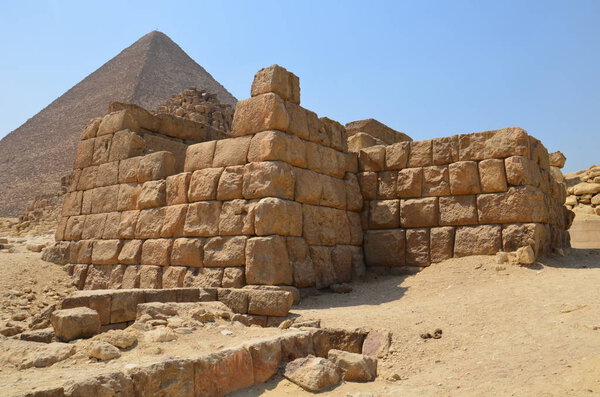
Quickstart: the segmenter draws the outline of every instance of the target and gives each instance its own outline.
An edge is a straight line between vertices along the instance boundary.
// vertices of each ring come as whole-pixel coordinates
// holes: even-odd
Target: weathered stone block
[[[288,101],[297,105],[300,103],[300,90],[298,77],[284,68],[277,65],[273,65],[271,66],[260,70],[255,74],[251,89],[251,96],[254,97],[268,93],[272,93],[276,94],[286,101]]]
[[[244,314],[248,313],[248,303],[249,299],[247,291],[239,289],[233,289],[219,288],[217,291],[218,301],[221,302],[231,309],[234,313]]]
[[[416,198],[422,196],[423,178],[423,168],[406,168],[398,172],[397,189],[397,194],[399,198]]]
[[[283,200],[278,198],[268,197],[258,201],[255,206],[255,222],[254,226],[256,235],[262,236],[269,235],[298,236],[302,236],[302,208],[301,204],[293,201]]]
[[[292,200],[294,197],[294,192],[295,178],[291,166],[283,162],[267,161],[265,162],[245,164],[243,183],[243,198],[250,199],[268,197],[277,197]]]
[[[393,170],[400,170],[406,168],[408,163],[408,159],[410,151],[410,142],[399,142],[386,147],[385,161],[386,169]]]
[[[86,290],[107,289],[110,277],[110,274],[112,269],[112,265],[89,265],[86,276],[84,288]]]
[[[480,226],[463,226],[456,229],[455,239],[454,256],[459,257],[473,255],[492,255],[501,250],[501,227],[498,225],[482,225]]]
[[[422,167],[429,166],[433,164],[432,151],[432,140],[424,140],[420,141],[416,141],[410,142],[410,151],[407,165],[409,168],[418,167]]]
[[[248,310],[248,314],[271,316],[287,316],[293,304],[293,297],[291,293],[286,291],[252,290],[247,290],[249,299]]]
[[[100,164],[98,167],[96,185],[100,187],[105,186],[114,185],[118,183],[118,177],[119,161],[107,162],[109,163]]]
[[[207,236],[214,236],[219,234],[219,222],[221,207],[221,202],[217,201],[203,201],[190,204],[188,206],[184,228],[184,236],[196,236],[200,237]]]
[[[315,284],[316,288],[320,289],[328,287],[329,285],[337,283],[337,278],[332,260],[332,247],[316,246],[310,246],[309,249],[315,272]]]
[[[423,196],[445,196],[450,194],[450,187],[448,166],[432,166],[423,168],[423,186],[422,190]]]
[[[482,192],[487,193],[503,192],[507,190],[507,185],[506,174],[504,164],[504,160],[500,159],[487,159],[479,162],[479,173]]]
[[[520,156],[529,156],[529,137],[526,131],[518,127],[510,127],[494,131],[489,135],[485,141],[485,148],[484,152],[485,158],[504,158],[517,155]]]
[[[508,252],[512,252],[522,247],[528,246],[532,247],[536,256],[541,255],[549,251],[549,241],[550,237],[547,232],[545,227],[541,224],[537,223],[525,223],[521,224],[502,225],[502,235],[503,251]]]
[[[93,215],[86,215],[84,223],[81,238],[85,240],[90,239],[101,239],[103,234],[104,226],[106,219],[106,214],[95,214]]]
[[[279,161],[283,161],[296,166],[303,167],[307,167],[306,153],[306,149],[304,141],[292,135],[279,131],[264,131],[253,136],[248,153],[248,162],[258,162],[272,160]]]
[[[226,267],[223,274],[222,287],[225,288],[242,288],[246,284],[245,277],[245,271],[244,267]]]
[[[325,175],[320,175],[320,182],[322,189],[319,205],[329,207],[345,210],[346,208],[346,193],[344,180]]]
[[[118,179],[119,183],[130,183],[137,182],[137,177],[139,165],[141,161],[142,157],[140,156],[119,161],[119,172]]]
[[[88,338],[100,332],[100,318],[96,311],[86,307],[77,307],[77,308],[57,310],[52,313],[50,320],[56,336],[63,341],[69,341],[82,338]]]
[[[88,167],[92,165],[94,150],[94,143],[95,139],[89,139],[91,140],[81,141],[77,146],[74,164],[74,168],[84,168]]]
[[[145,241],[142,246],[141,265],[162,266],[168,266],[170,263],[171,252],[173,240],[169,239],[150,239]]]
[[[360,186],[357,178],[354,173],[347,173],[344,179],[345,188],[346,206],[349,211],[361,211],[363,207],[363,197],[361,193]],[[297,195],[296,198],[297,201]]]
[[[220,237],[214,237],[207,240],[204,247],[204,266],[209,267],[243,266],[246,262],[245,257],[245,253],[247,237],[245,236],[240,236]]]
[[[449,167],[450,190],[453,195],[468,194],[476,194],[481,192],[479,173],[478,172],[478,164],[474,161],[461,161],[450,164]]]
[[[295,184],[295,192],[294,196],[296,201],[307,204],[319,205],[322,197],[323,188],[321,183],[324,179],[322,175],[310,170],[306,170],[298,168],[294,168]]]
[[[203,260],[204,256],[204,242],[202,239],[194,238],[179,238],[174,240],[171,255],[171,265],[174,266],[200,267],[204,264]]]
[[[438,138],[432,140],[433,164],[436,165],[444,165],[452,163],[459,161],[459,148],[458,137],[456,134],[455,136]]]
[[[179,288],[183,287],[183,282],[187,268],[180,266],[168,266],[163,269],[162,276],[162,288]]]
[[[394,230],[372,230],[366,231],[364,247],[366,266],[375,266],[396,267],[405,265],[405,230],[396,229]]]
[[[409,266],[421,266],[419,267],[427,266],[431,263],[429,251],[430,237],[429,228],[422,228],[418,229],[406,229],[406,255],[405,264]]]
[[[191,172],[202,169],[212,167],[213,159],[216,146],[216,141],[209,141],[187,146],[184,170],[186,172]]]
[[[192,175],[190,172],[186,172],[171,176],[166,178],[166,204],[170,206],[171,205],[184,204],[188,202],[188,198],[187,194],[189,187],[191,176]]]
[[[164,212],[164,219],[160,235],[162,237],[179,237],[183,236],[184,230],[184,226],[187,213],[188,205],[184,204],[178,205],[170,206],[163,208]]]
[[[69,216],[80,215],[81,213],[82,206],[83,192],[77,191],[78,192],[73,192],[65,194],[63,202],[62,212],[62,216]]]
[[[152,180],[164,179],[169,176],[175,174],[175,157],[171,152],[159,151],[143,156],[140,161],[138,169],[137,181],[141,183]]]
[[[129,265],[136,265],[140,263],[142,246],[143,240],[125,240],[123,244],[122,248],[118,256],[118,263]]]
[[[117,211],[118,203],[119,185],[115,185],[111,186],[101,187],[95,189],[92,195],[91,210],[92,213],[104,213]]]
[[[280,284],[287,285],[291,285],[293,281],[293,270],[288,257],[285,238],[278,236],[271,236],[267,237],[258,237],[248,239],[246,246],[246,279],[249,284],[262,284],[275,285]]]
[[[135,290],[123,290],[121,291],[116,291],[112,294],[111,305],[111,323],[118,323],[136,320],[137,304],[144,303],[145,299],[144,292]]]
[[[121,214],[120,212],[115,212],[107,214],[102,237],[104,239],[116,239],[120,238],[119,233],[119,229]]]
[[[254,134],[263,131],[272,130],[287,131],[289,124],[289,118],[283,100],[277,94],[270,93],[260,95],[237,102],[232,127],[232,135],[239,136]]]
[[[459,159],[462,161],[476,161],[485,159],[485,149],[486,141],[493,132],[481,132],[483,133],[465,134],[458,135],[459,143]]]
[[[112,134],[118,131],[128,129],[134,131],[139,131],[141,127],[139,120],[135,113],[127,109],[123,109],[115,112],[112,112],[102,118],[98,128],[97,135],[99,136],[108,134]]]
[[[112,140],[109,157],[109,161],[116,161],[142,155],[146,147],[146,142],[141,136],[134,132],[127,130],[123,130],[115,133]]]
[[[517,186],[520,185],[536,185],[533,168],[535,166],[527,157],[521,156],[513,156],[505,159],[506,175],[507,181],[509,185]]]
[[[140,211],[138,217],[136,224],[135,238],[156,238],[160,237],[164,220],[165,212],[165,208],[154,208]]]
[[[315,272],[308,246],[304,238],[298,237],[288,237],[286,241],[288,257],[293,270],[293,277],[294,285],[299,288],[314,286],[315,284]]]
[[[162,288],[162,271],[163,267],[151,265],[145,266],[140,266],[139,271],[139,280],[140,288],[149,289],[158,289]]]
[[[457,196],[439,197],[440,225],[473,225],[478,223],[476,200],[476,195],[466,195],[462,196]]]
[[[377,199],[393,199],[397,197],[397,187],[398,173],[395,171],[386,171],[378,173]]]
[[[139,215],[139,211],[133,210],[135,211],[125,211],[121,213],[119,228],[119,238],[128,238],[126,239],[134,238],[136,229],[137,221]]]
[[[324,245],[331,246],[336,244],[338,230],[347,229],[345,217],[346,212],[331,208],[303,204],[303,235],[309,245]]]
[[[109,161],[110,150],[112,139],[112,135],[108,135],[106,136],[98,137],[93,140],[94,144],[94,150],[92,160],[92,165],[98,165]]]
[[[383,229],[398,228],[400,225],[400,200],[374,200],[369,202],[369,229]]]
[[[119,187],[117,202],[117,209],[120,211],[133,210],[138,209],[138,202],[142,189],[142,185],[137,183],[127,183],[118,185]]]
[[[189,190],[188,194],[188,198],[190,202],[205,200],[215,200],[217,195],[217,189],[219,180],[223,171],[223,168],[206,168],[194,172],[191,177]]]
[[[434,264],[453,257],[455,228],[451,227],[435,227],[430,229],[430,261]]]
[[[255,204],[242,199],[223,202],[219,222],[219,235],[247,235],[254,234],[255,208]]]
[[[156,181],[150,181],[143,183],[140,195],[138,199],[138,205],[140,209],[144,209],[149,208],[165,206],[166,204],[166,180],[158,180]]]
[[[244,166],[231,166],[224,169],[219,179],[217,190],[217,200],[221,201],[237,199],[243,198],[242,192],[243,180]]]
[[[499,193],[481,194],[477,196],[477,206],[479,223],[512,223],[535,222],[545,222],[548,217],[548,210],[543,193],[540,189],[529,186],[521,186],[517,187],[512,187],[505,193]]]
[[[434,197],[429,198],[401,200],[400,213],[400,223],[403,228],[428,227],[433,226],[437,226],[439,222],[438,199]]]
[[[287,111],[289,119],[289,125],[287,131],[292,134],[305,140],[310,140],[309,116],[311,118],[311,122],[314,123],[314,120],[318,120],[316,114],[305,109],[296,104],[289,102],[285,102],[285,107]]]
[[[248,136],[249,137],[241,137],[225,139],[217,141],[212,166],[215,167],[221,167],[239,165],[244,165],[247,161],[248,151],[252,137]]]
[[[331,252],[331,258],[337,283],[347,283],[352,281],[354,260],[355,247],[348,245],[336,245]]]
[[[82,169],[77,186],[77,190],[86,190],[93,189],[96,185],[97,174],[98,170],[98,166],[92,166]]]
[[[199,396],[224,396],[234,391],[250,387],[254,382],[253,366],[251,354],[247,350],[242,347],[227,349],[218,352],[203,356],[195,361],[194,368],[194,374],[195,393]]]
[[[192,267],[188,269],[184,278],[184,287],[205,288],[221,287],[224,270],[223,268],[206,268],[200,267],[198,268]],[[211,299],[211,300],[215,300],[216,296]]]
[[[385,167],[386,151],[386,146],[380,145],[361,149],[358,154],[359,168],[360,171],[369,171],[376,172],[383,171]]]

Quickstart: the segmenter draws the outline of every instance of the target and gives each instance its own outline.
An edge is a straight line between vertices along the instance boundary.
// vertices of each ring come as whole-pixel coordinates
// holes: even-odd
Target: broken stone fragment
[[[286,364],[283,375],[289,380],[306,390],[313,392],[318,392],[338,384],[341,379],[341,370],[332,362],[326,359],[320,357],[308,356],[309,357],[299,358]]]
[[[332,349],[328,353],[328,359],[339,366],[343,372],[343,380],[360,382],[371,381],[375,379],[377,375],[377,359],[369,356]]]
[[[100,319],[98,313],[94,310],[84,307],[79,307],[71,309],[66,309],[54,311],[51,316],[51,323],[57,337],[64,341],[70,341],[76,339],[92,337],[98,333],[100,329]]]
[[[119,349],[113,345],[107,342],[101,341],[93,341],[90,345],[88,349],[88,356],[91,358],[95,358],[102,361],[113,359],[121,356]]]

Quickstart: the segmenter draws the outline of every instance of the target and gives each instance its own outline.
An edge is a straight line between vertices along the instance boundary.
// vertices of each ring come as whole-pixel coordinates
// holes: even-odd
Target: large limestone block
[[[248,310],[248,314],[271,316],[287,316],[293,304],[294,299],[290,292],[281,290],[280,291],[272,290],[257,290],[249,289],[248,292],[249,301]]]
[[[507,182],[504,161],[501,159],[487,159],[478,163],[481,188],[482,192],[487,193],[503,192],[507,190]]]
[[[550,237],[544,225],[537,223],[524,223],[522,224],[517,224],[503,225],[502,230],[502,236],[503,250],[506,252],[512,252],[522,247],[531,246],[536,256],[546,253],[549,249],[549,241]]]
[[[244,166],[230,166],[225,168],[220,176],[217,188],[217,200],[221,201],[237,199],[243,198],[242,192],[243,182]]]
[[[346,169],[349,165],[349,157],[347,158],[347,154],[338,151],[334,149],[309,142],[306,142],[306,148],[307,164],[308,168],[316,172],[332,176],[338,178],[343,178],[345,174]]]
[[[130,239],[135,237],[136,228],[137,222],[139,215],[139,211],[134,210],[132,211],[125,211],[121,213],[119,228],[119,238],[125,238]]]
[[[357,176],[353,173],[347,173],[344,179],[345,189],[346,202],[346,206],[349,211],[361,211],[363,207],[363,197],[361,193],[360,187]],[[298,196],[296,194],[296,200],[298,200]]]
[[[251,96],[253,97],[268,93],[273,93],[278,95],[284,100],[298,105],[300,102],[300,93],[299,78],[295,75],[279,65],[273,65],[269,67],[261,69],[255,74],[251,89]]]
[[[271,236],[267,237],[258,237],[248,239],[246,246],[246,279],[248,284],[289,285],[293,284],[293,270],[288,257],[285,238],[278,236]]]
[[[110,158],[110,151],[112,139],[112,135],[108,135],[106,136],[98,137],[94,139],[94,150],[92,158],[92,165],[97,165],[108,162]]]
[[[125,267],[122,282],[121,288],[128,289],[139,288],[139,270],[140,266],[130,265]],[[140,256],[141,254],[141,246],[140,248]]]
[[[289,120],[288,132],[304,140],[310,140],[311,130],[309,126],[309,117],[312,123],[317,123],[318,119],[317,115],[307,110],[296,104],[289,102],[285,102],[285,107],[287,111]]]
[[[96,185],[97,174],[98,170],[98,166],[90,166],[82,169],[78,182],[77,187],[78,190],[86,190],[93,189]]]
[[[377,375],[377,358],[371,357],[366,355],[348,352],[340,350],[332,349],[328,351],[328,359],[336,364],[341,369],[343,374],[342,379],[346,381],[355,382],[366,382],[374,380]]]
[[[156,238],[160,237],[164,220],[165,212],[165,208],[154,208],[140,211],[138,217],[136,224],[135,235],[136,238]]]
[[[116,161],[142,155],[146,147],[146,141],[138,134],[129,130],[123,130],[115,133],[112,140],[109,157],[109,161]]]
[[[397,193],[399,198],[417,198],[422,196],[423,178],[423,168],[406,168],[398,172],[397,189]]]
[[[245,252],[247,240],[247,236],[238,236],[220,237],[214,237],[207,240],[204,247],[204,266],[210,267],[244,266],[246,261],[245,256]]]
[[[374,200],[369,202],[369,229],[388,229],[400,227],[400,200]]]
[[[461,161],[450,164],[448,168],[449,172],[450,190],[453,195],[472,194],[476,194],[481,192],[480,181],[478,169],[478,163],[474,161]]]
[[[430,166],[433,164],[432,151],[432,140],[424,140],[420,141],[414,141],[410,143],[410,151],[407,166],[409,168]]]
[[[220,215],[219,224],[219,235],[250,235],[255,233],[255,203],[240,199],[223,202]]]
[[[212,166],[215,167],[221,167],[238,165],[242,165],[246,164],[247,160],[248,151],[252,137],[248,136],[249,137],[241,137],[225,139],[217,141]]]
[[[349,232],[347,224],[348,220],[346,216],[346,212],[341,210],[325,207],[306,205],[303,206],[303,235],[309,245],[323,245],[330,246],[335,245],[338,240],[338,236],[340,232]]]
[[[418,266],[422,267],[427,266],[431,263],[430,258],[429,246],[430,242],[430,233],[428,228],[420,228],[416,229],[406,229],[406,247],[405,264],[409,266]]]
[[[378,184],[378,172],[359,172],[357,175],[358,180],[362,196],[363,196],[364,200],[372,200],[376,199],[376,196]]]
[[[169,176],[175,174],[175,158],[172,152],[160,151],[143,156],[140,161],[138,168],[137,181],[141,183],[152,180],[164,179]]]
[[[480,226],[461,226],[456,229],[455,239],[454,256],[459,257],[473,255],[492,255],[502,249],[501,226],[497,225],[482,225]]]
[[[102,239],[116,239],[120,238],[119,233],[119,229],[121,214],[120,212],[115,212],[107,214],[107,215],[104,227]]]
[[[485,141],[485,148],[484,152],[485,158],[504,158],[516,155],[525,156],[529,156],[529,149],[530,145],[529,141],[529,137],[526,131],[518,127],[511,127],[493,131]]]
[[[151,239],[144,241],[142,246],[141,263],[142,265],[161,266],[168,266],[170,263],[171,252],[173,240],[169,239]]]
[[[104,227],[106,220],[106,214],[96,214],[92,215],[86,215],[81,236],[81,239],[101,239],[103,234]]]
[[[146,265],[144,266],[140,266],[139,273],[139,282],[140,288],[145,289],[162,289],[162,271],[163,267],[154,265]]]
[[[186,150],[186,154],[184,168],[184,172],[191,172],[205,168],[210,168],[212,166],[216,145],[216,141],[209,141],[188,146]]]
[[[295,177],[291,166],[284,162],[274,161],[264,161],[266,162],[252,163],[245,165],[243,183],[243,196],[247,199],[251,199],[269,197],[277,197],[290,200],[294,199],[294,193]]]
[[[71,245],[70,250],[69,263],[85,264],[92,264],[92,255],[94,240],[82,240],[76,242]]]
[[[430,259],[432,263],[437,263],[453,257],[455,228],[451,227],[435,227],[430,229]]]
[[[550,166],[556,167],[560,169],[564,167],[566,161],[566,157],[562,152],[558,151],[549,154],[549,162]]]
[[[336,178],[326,175],[320,175],[320,182],[322,187],[321,196],[319,203],[319,205],[329,207],[345,210],[346,208],[346,193],[345,188],[346,186],[343,179]]]
[[[405,265],[405,230],[395,229],[393,230],[372,230],[366,231],[364,247],[366,266],[376,266],[397,267]]]
[[[114,161],[99,165],[98,168],[97,175],[96,186],[105,186],[114,185],[118,183],[118,177],[119,161]]]
[[[183,281],[187,270],[186,267],[178,266],[169,266],[163,269],[162,278],[162,288],[168,289],[171,288],[183,288]]]
[[[119,185],[118,195],[117,202],[117,209],[120,211],[134,210],[138,209],[138,202],[142,189],[142,185],[137,183],[125,183]]]
[[[111,309],[110,320],[111,323],[118,323],[136,320],[137,305],[145,302],[145,298],[144,291],[134,290],[126,290],[116,291],[112,293],[111,304],[110,311]],[[127,268],[134,268],[134,266],[130,266]]]
[[[215,200],[217,195],[217,189],[220,177],[224,169],[222,168],[204,168],[196,171],[192,174],[188,194],[188,198],[190,202],[205,200]]]
[[[144,396],[163,396],[167,397],[184,396],[193,396],[195,387],[194,382],[194,361],[181,359],[179,360],[170,359],[147,366],[139,366],[132,369],[129,373],[134,385],[135,395]]]
[[[197,238],[179,238],[174,240],[171,255],[171,265],[174,266],[200,267],[204,264],[203,260],[204,256],[204,240]]]
[[[92,263],[102,265],[102,264],[107,265],[117,264],[120,251],[122,247],[122,240],[99,240],[94,242],[94,245],[92,253]]]
[[[438,138],[432,140],[432,149],[433,165],[444,165],[453,163],[459,161],[459,150],[458,137],[456,134],[455,136]]]
[[[298,202],[269,197],[258,201],[255,206],[255,222],[254,227],[256,235],[263,236],[270,235],[293,236],[302,236],[302,205]]]
[[[118,256],[118,263],[129,265],[136,265],[140,263],[142,246],[143,240],[125,240],[123,244],[122,248]]]
[[[289,124],[289,117],[283,101],[278,95],[271,93],[266,93],[237,102],[232,127],[232,134],[236,137],[253,134],[263,131],[272,130],[287,131]]]
[[[248,292],[244,290],[238,289],[233,289],[219,288],[217,291],[217,296],[218,301],[224,304],[235,313],[242,314],[248,313]]]
[[[222,202],[216,201],[202,201],[190,204],[189,203],[184,226],[184,236],[191,236],[203,237],[207,236],[215,236],[219,234],[219,221]]]
[[[545,170],[549,168],[549,154],[547,150],[541,141],[529,135],[529,158],[536,164],[541,168]],[[525,153],[524,156],[528,156]]]
[[[184,204],[188,202],[188,198],[187,194],[192,173],[188,172],[184,172],[179,174],[173,175],[166,178],[166,201],[167,205],[171,205]]]
[[[478,219],[475,195],[464,195],[460,196],[439,197],[440,225],[444,226],[453,225],[474,225],[478,223]]]
[[[108,134],[112,134],[118,131],[128,129],[134,131],[139,131],[141,128],[140,120],[135,113],[128,109],[125,109],[110,113],[102,118],[98,128],[97,135],[99,136]]]
[[[486,157],[485,153],[486,141],[493,133],[493,131],[468,134],[462,134],[458,136],[459,142],[459,159],[462,161],[476,161],[485,159]]]
[[[397,185],[398,173],[395,171],[386,171],[378,173],[377,199],[393,199],[397,197]]]
[[[509,185],[517,186],[522,185],[536,185],[533,168],[536,166],[526,157],[522,156],[513,156],[505,159],[505,164],[507,181]]]
[[[278,339],[268,338],[262,339],[264,340],[249,342],[244,346],[250,353],[252,357],[254,376],[254,383],[262,383],[267,381],[278,372],[282,356],[282,350],[281,346],[282,342]]]
[[[221,287],[224,272],[224,268],[217,268],[189,267],[184,278],[183,286],[186,288],[210,288]]]
[[[431,198],[413,199],[401,200],[400,215],[400,223],[403,228],[425,227],[438,226],[439,221],[438,198],[430,197]]]
[[[81,141],[78,145],[76,151],[74,164],[74,168],[78,168],[80,169],[88,167],[92,165],[92,161],[94,152],[94,143],[95,139],[88,139],[90,140]]]
[[[347,145],[350,152],[358,153],[361,149],[373,146],[380,145],[385,145],[385,142],[366,133],[361,132],[357,132],[347,138]]]
[[[348,136],[352,136],[360,132],[363,132],[376,138],[388,145],[403,141],[412,141],[412,139],[407,135],[399,131],[395,130],[376,120],[371,118],[371,119],[358,120],[346,124],[346,131]]]
[[[343,125],[336,121],[325,117],[320,118],[321,124],[321,129],[325,129],[326,133],[330,138],[330,147],[336,150],[343,151],[347,151],[346,129]]]
[[[257,162],[270,160],[279,161],[283,161],[296,166],[304,168],[307,166],[306,151],[306,145],[304,141],[292,135],[279,131],[264,131],[253,136],[248,153],[248,162]]]
[[[88,268],[85,280],[84,289],[86,290],[107,289],[109,284],[110,274],[112,269],[112,265],[89,265]]]
[[[295,184],[295,192],[294,196],[296,201],[307,204],[319,205],[322,197],[323,188],[321,183],[324,179],[322,175],[310,170],[306,170],[298,168],[294,168]]]
[[[81,135],[81,139],[83,140],[87,140],[96,137],[97,135],[98,128],[102,120],[102,118],[92,118],[94,119],[90,119],[84,128]]]
[[[287,237],[286,241],[288,257],[293,270],[293,285],[299,288],[310,287],[315,285],[315,272],[313,263],[310,255],[309,248],[304,238],[298,237]]]
[[[576,184],[573,188],[573,194],[578,196],[588,194],[596,194],[600,192],[600,183],[589,183],[583,182]]]
[[[91,203],[91,213],[104,213],[117,211],[118,203],[119,185],[114,185],[112,186],[101,187],[94,189],[92,196]]]
[[[137,182],[137,177],[139,165],[143,157],[139,156],[119,161],[119,172],[118,179],[119,183],[132,183]]]
[[[423,186],[422,190],[423,196],[445,196],[450,194],[450,190],[449,171],[448,166],[431,166],[423,168]]]
[[[319,289],[325,288],[333,284],[338,283],[337,277],[332,260],[332,247],[316,246],[310,246],[309,249],[315,272],[315,286]]]
[[[348,245],[336,245],[331,252],[332,263],[337,283],[347,283],[352,281],[354,259],[355,247]]]
[[[543,192],[540,189],[529,186],[521,186],[517,187],[512,187],[505,193],[501,193],[481,194],[477,196],[477,206],[479,223],[510,223],[533,222],[544,222],[548,217],[548,210]]]
[[[170,206],[163,208],[164,212],[164,219],[160,235],[162,237],[179,237],[183,236],[183,231],[186,217],[187,213],[188,205],[184,204],[179,205]]]
[[[144,209],[149,208],[165,206],[166,204],[166,180],[158,180],[156,181],[150,181],[143,183],[139,198],[138,199],[138,205],[140,209]]]
[[[82,203],[83,197],[83,192],[77,191],[78,192],[73,192],[65,194],[63,201],[62,216],[72,216],[81,214]]]
[[[248,350],[242,347],[237,347],[223,350],[207,355],[202,356],[194,361],[194,373],[195,395],[200,396],[224,396],[237,390],[248,388],[254,384],[254,377],[252,356]]]
[[[98,313],[94,310],[84,307],[76,307],[78,308],[55,310],[51,316],[51,323],[56,336],[63,341],[69,341],[82,338],[89,338],[100,332],[100,319]]]
[[[339,367],[331,361],[320,357],[309,356],[304,358],[299,358],[289,363],[285,366],[284,377],[308,391],[313,392],[319,392],[338,384],[341,380],[341,371]]]
[[[359,166],[359,171],[368,171],[376,172],[383,171],[385,167],[386,162],[386,146],[380,145],[361,149],[358,156]]]
[[[410,151],[410,142],[400,142],[387,146],[386,145],[385,163],[386,169],[393,170],[399,170],[403,169],[407,167],[408,159]]]
[[[245,277],[245,271],[244,267],[225,267],[223,274],[222,286],[225,288],[242,288],[246,284]]]

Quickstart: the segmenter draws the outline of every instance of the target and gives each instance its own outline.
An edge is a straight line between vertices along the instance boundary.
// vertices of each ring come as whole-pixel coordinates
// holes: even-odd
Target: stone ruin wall
[[[392,144],[363,147],[355,141],[349,152],[346,127],[301,107],[298,77],[277,66],[258,71],[252,85],[251,98],[238,102],[230,133],[168,114],[153,114],[133,105],[115,104],[104,118],[90,121],[77,152],[71,186],[65,200],[52,255],[57,262],[66,263],[79,289],[211,287],[237,288],[249,284],[323,288],[361,276],[368,265],[372,270],[406,272],[455,256],[489,254],[530,244],[538,254],[569,246],[567,230],[571,214],[564,208],[565,190],[552,179],[548,171],[548,153],[540,142],[518,128],[413,142],[407,136]]]

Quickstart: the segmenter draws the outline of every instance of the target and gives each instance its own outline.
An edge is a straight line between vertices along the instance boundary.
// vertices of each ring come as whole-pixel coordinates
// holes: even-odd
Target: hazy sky
[[[6,135],[141,36],[155,29],[167,34],[239,99],[248,98],[252,76],[262,67],[277,63],[300,75],[303,106],[341,122],[373,117],[411,136],[416,140],[519,125],[543,141],[550,151],[561,150],[569,157],[564,171],[580,170],[600,161],[600,0],[520,1],[415,1],[200,1],[20,1],[0,0],[0,137]]]

